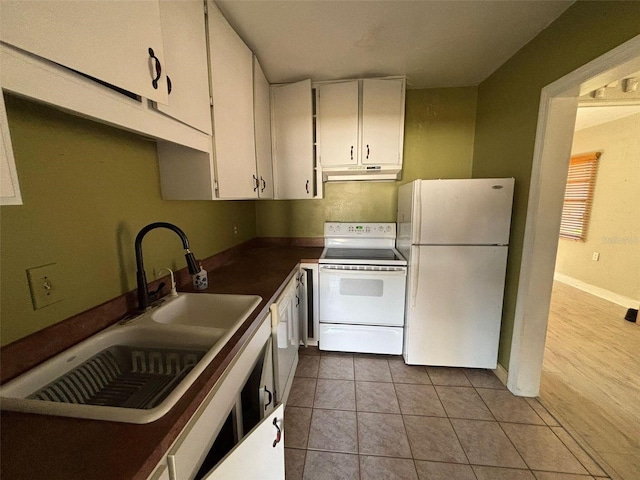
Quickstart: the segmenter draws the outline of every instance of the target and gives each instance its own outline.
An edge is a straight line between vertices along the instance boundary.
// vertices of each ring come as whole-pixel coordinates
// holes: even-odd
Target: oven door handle
[[[339,276],[346,276],[350,275],[355,276],[369,276],[373,275],[378,276],[406,276],[407,272],[406,268],[390,270],[373,270],[371,269],[367,270],[351,269],[347,268],[343,269],[324,266],[320,266],[319,270],[323,274],[329,274]]]

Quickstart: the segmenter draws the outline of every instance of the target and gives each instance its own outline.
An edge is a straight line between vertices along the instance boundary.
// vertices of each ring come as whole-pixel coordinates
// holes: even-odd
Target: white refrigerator
[[[399,187],[397,226],[397,248],[408,261],[405,331],[403,354],[406,364],[496,369],[497,363],[514,185],[514,178],[418,180]]]

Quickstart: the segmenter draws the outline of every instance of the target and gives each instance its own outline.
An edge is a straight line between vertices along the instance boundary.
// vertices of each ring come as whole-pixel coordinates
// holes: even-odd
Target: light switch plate
[[[42,308],[62,300],[62,293],[60,288],[57,267],[57,263],[53,263],[28,269],[27,273],[31,294],[32,301],[34,310]]]

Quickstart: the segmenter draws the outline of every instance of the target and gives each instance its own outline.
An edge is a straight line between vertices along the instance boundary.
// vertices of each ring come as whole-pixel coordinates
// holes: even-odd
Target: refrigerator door
[[[407,261],[409,262],[411,246],[414,242],[416,236],[415,229],[416,224],[414,210],[416,203],[416,190],[420,184],[420,180],[405,184],[399,187],[398,192],[397,218],[396,239],[396,247]]]
[[[419,225],[413,227],[414,235],[414,244],[427,245],[505,245],[509,243],[509,238],[514,182],[513,178],[491,179],[422,180],[414,191],[414,203],[419,203],[414,209],[414,221],[419,221]]]
[[[411,254],[413,261],[409,268],[409,283],[407,293],[407,315],[406,320],[404,357],[407,364],[496,369],[508,248],[504,246],[414,246]]]

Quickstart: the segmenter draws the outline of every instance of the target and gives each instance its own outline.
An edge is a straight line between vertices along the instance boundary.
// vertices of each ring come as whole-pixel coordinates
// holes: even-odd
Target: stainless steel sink
[[[0,387],[1,408],[5,410],[136,423],[148,423],[166,414],[213,359],[260,302],[262,298],[255,296],[225,296],[206,294],[182,294],[127,323],[115,325],[69,349]]]

